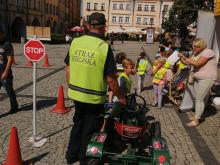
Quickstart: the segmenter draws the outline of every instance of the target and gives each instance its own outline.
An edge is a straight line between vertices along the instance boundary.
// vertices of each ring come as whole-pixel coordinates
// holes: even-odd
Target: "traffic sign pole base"
[[[47,138],[43,138],[38,136],[39,137],[30,136],[32,137],[29,137],[27,141],[33,145],[31,146],[38,148],[42,146],[47,142]]]

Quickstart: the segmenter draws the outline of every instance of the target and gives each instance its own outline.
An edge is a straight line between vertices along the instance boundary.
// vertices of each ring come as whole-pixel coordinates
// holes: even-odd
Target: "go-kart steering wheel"
[[[125,106],[126,111],[133,113],[139,112],[140,111],[144,111],[146,107],[146,103],[145,99],[141,96],[136,94],[136,92],[132,94],[131,94],[126,97],[127,102],[126,107]]]

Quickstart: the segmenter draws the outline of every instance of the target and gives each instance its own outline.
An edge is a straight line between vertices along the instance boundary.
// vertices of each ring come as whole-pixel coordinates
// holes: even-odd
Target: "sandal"
[[[194,127],[198,125],[199,125],[199,121],[195,119],[185,125],[189,126],[187,127]]]
[[[192,117],[190,117],[189,120],[190,121],[196,120],[194,116]]]

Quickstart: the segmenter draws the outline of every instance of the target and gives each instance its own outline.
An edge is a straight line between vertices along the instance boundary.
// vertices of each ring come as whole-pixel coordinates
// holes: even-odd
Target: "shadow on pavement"
[[[27,165],[31,163],[34,164],[39,161],[45,157],[49,154],[49,152],[45,152],[47,153],[44,153],[33,158],[29,159],[30,160],[25,161],[24,165]]]
[[[65,127],[57,131],[50,134],[44,137],[47,138],[48,138],[52,136],[65,130],[73,126],[72,124],[70,125]]]
[[[204,113],[203,113],[202,117],[207,118],[205,117],[210,117],[216,114],[217,113],[217,109],[213,106],[212,105],[208,105],[205,109]]]
[[[149,85],[151,86],[147,86],[142,89],[142,92],[146,90],[152,90],[153,89],[153,85]]]
[[[42,108],[49,107],[56,104],[56,100],[58,99],[46,99],[44,100],[40,100],[36,101],[36,106],[37,110],[41,110]],[[30,103],[26,103],[28,104],[21,105],[20,111],[25,111],[32,110],[33,108],[33,104],[32,102]]]

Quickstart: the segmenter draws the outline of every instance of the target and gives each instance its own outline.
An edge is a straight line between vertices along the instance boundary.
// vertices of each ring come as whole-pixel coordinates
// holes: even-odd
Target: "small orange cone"
[[[28,60],[28,64],[27,62],[26,66],[33,66],[33,65],[32,61]]]
[[[50,65],[49,64],[48,55],[45,55],[45,56],[44,60],[45,58],[44,62],[43,67],[49,67]]]
[[[68,108],[65,107],[64,98],[63,86],[61,85],[59,86],[58,97],[56,107],[55,107],[50,111],[54,113],[63,114],[68,112],[72,109]]]
[[[11,132],[9,145],[7,157],[6,162],[5,162],[1,165],[23,165],[23,163],[20,150],[19,141],[17,132],[17,128],[16,127],[12,127]]]

